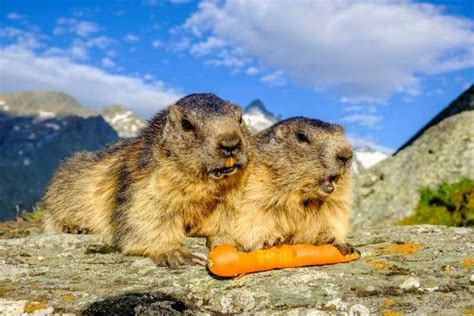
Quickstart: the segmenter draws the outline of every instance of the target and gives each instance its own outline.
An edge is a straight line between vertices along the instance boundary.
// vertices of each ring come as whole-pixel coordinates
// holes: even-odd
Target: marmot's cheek
[[[243,154],[236,156],[237,160],[237,164],[240,169],[245,168],[248,162],[247,156]]]

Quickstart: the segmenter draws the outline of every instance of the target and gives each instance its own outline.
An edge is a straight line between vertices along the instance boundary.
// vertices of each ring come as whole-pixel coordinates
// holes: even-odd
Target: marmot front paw
[[[281,237],[279,237],[271,241],[265,240],[263,243],[262,249],[267,249],[275,246],[279,246],[283,244],[285,240]]]
[[[347,243],[342,243],[332,242],[332,246],[333,245],[340,251],[342,255],[346,255],[350,254],[357,253],[360,255],[360,251],[354,248],[351,244]]]
[[[161,254],[153,260],[158,266],[167,266],[171,268],[176,268],[181,265],[188,264],[192,262],[192,255],[190,251],[184,248],[178,248]]]
[[[76,225],[65,225],[67,224],[63,225],[62,231],[63,233],[76,234],[88,234],[90,233],[89,229],[85,228],[81,228],[80,226]]]

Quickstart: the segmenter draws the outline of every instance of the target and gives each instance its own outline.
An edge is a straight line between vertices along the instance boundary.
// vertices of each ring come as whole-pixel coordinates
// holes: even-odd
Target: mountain
[[[372,147],[368,145],[361,146],[353,145],[354,154],[353,165],[353,172],[358,173],[375,165],[388,157],[389,157],[389,153]]]
[[[443,183],[454,183],[465,177],[474,179],[474,113],[473,109],[474,103],[473,95],[474,91],[471,86],[462,96],[440,113],[447,113],[452,107],[459,109],[455,102],[459,100],[464,103],[464,110],[452,115],[446,115],[444,119],[431,125],[420,134],[418,133],[412,142],[397,152],[397,154],[382,161],[373,167],[362,172],[355,177],[357,198],[353,213],[353,225],[357,227],[375,225],[390,224],[411,214],[419,199],[419,190],[423,187],[436,187]]]
[[[128,110],[123,106],[114,104],[106,108],[101,112],[91,109],[82,106],[73,98],[63,93],[46,91],[48,92],[31,92],[13,93],[0,95],[0,111],[10,115],[25,116],[32,116],[42,118],[46,118],[72,116],[86,117],[97,116],[101,116],[116,130],[120,137],[126,138],[136,136],[145,123],[143,119]]]
[[[78,151],[85,150],[90,151],[99,149],[105,145],[118,139],[117,133],[100,116],[84,118],[77,116],[45,118],[6,115],[0,113],[0,175],[0,220],[15,218],[17,206],[20,210],[26,209],[31,210],[35,203],[39,201],[47,184],[60,161]]]
[[[409,146],[421,136],[426,130],[442,121],[443,120],[449,117],[465,111],[470,111],[474,110],[474,85],[472,85],[467,89],[457,98],[453,101],[445,108],[439,113],[422,128],[412,137],[396,151],[395,155],[396,154],[405,148]]]
[[[63,93],[46,91],[48,92],[25,92],[4,94],[0,95],[0,111],[13,115],[49,117],[73,115],[85,117],[97,115],[96,111],[82,107],[75,99]]]
[[[278,117],[273,114],[267,110],[262,102],[258,99],[251,102],[244,110],[243,114],[243,118],[249,128],[253,132],[257,132],[269,127],[278,121]]]
[[[107,123],[111,125],[117,132],[121,138],[127,138],[137,136],[139,132],[145,125],[145,120],[139,117],[132,112],[128,110],[123,106],[114,104],[110,106],[105,109],[100,113]]]

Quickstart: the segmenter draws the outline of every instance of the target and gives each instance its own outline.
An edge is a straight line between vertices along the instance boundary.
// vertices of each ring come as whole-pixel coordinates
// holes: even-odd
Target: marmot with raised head
[[[49,231],[66,231],[77,226],[80,230],[100,235],[127,254],[148,256],[161,265],[177,266],[190,260],[190,252],[183,247],[182,243],[186,235],[204,235],[213,233],[220,223],[204,220],[218,208],[226,209],[226,203],[234,204],[233,199],[238,195],[245,180],[247,166],[252,157],[252,149],[250,133],[242,120],[241,108],[210,94],[194,94],[183,98],[156,115],[136,138],[124,140],[97,153],[80,153],[60,166],[46,192],[43,201],[46,211],[45,228]]]
[[[251,251],[283,243],[294,244],[316,244],[333,243],[344,253],[353,252],[353,248],[345,242],[349,227],[349,211],[352,202],[351,185],[351,170],[352,150],[341,126],[303,117],[296,117],[282,121],[259,133],[255,137],[256,154],[243,194],[241,202],[233,214],[229,213],[227,230],[209,239],[210,247],[225,243],[235,244],[240,250]]]

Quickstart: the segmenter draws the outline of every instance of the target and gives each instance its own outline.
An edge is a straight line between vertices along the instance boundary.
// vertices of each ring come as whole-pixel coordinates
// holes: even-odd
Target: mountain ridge
[[[17,92],[0,95],[0,111],[11,115],[22,116],[34,116],[40,118],[65,117],[73,115],[85,118],[95,116],[101,116],[116,130],[120,137],[124,138],[136,136],[141,128],[145,125],[145,120],[132,112],[122,105],[112,104],[99,111],[87,108],[80,104],[72,97],[64,93],[55,91],[30,91],[28,92]]]
[[[77,116],[46,118],[39,120],[30,116],[13,116],[0,113],[0,175],[0,220],[11,219],[17,215],[15,210],[31,210],[36,203],[40,200],[44,189],[58,165],[60,161],[70,156],[77,151],[92,151],[97,150],[109,143],[118,140],[118,135],[105,121],[101,116],[95,116],[86,118]]]
[[[52,91],[42,91],[38,92],[19,92],[0,95],[0,111],[16,115],[33,115],[43,118],[59,116],[76,115],[81,117],[102,116],[108,124],[112,126],[121,138],[127,138],[137,136],[146,123],[145,120],[126,108],[126,106],[117,104],[112,104],[99,111],[87,108],[78,103],[75,99],[64,93]],[[280,120],[280,117],[269,111],[265,105],[260,99],[256,98],[243,108],[243,118],[252,132],[258,132],[272,125]],[[384,159],[387,155],[374,148],[369,148],[365,148],[360,150],[355,146],[356,158],[354,164],[354,171],[357,172],[370,167],[376,163]],[[13,107],[20,105],[15,111]]]
[[[421,136],[422,136],[425,131],[431,127],[439,123],[443,120],[449,117],[465,111],[470,111],[474,110],[474,85],[472,85],[466,89],[466,90],[435,116],[418,131],[393,154],[395,155],[404,149],[409,146]]]

